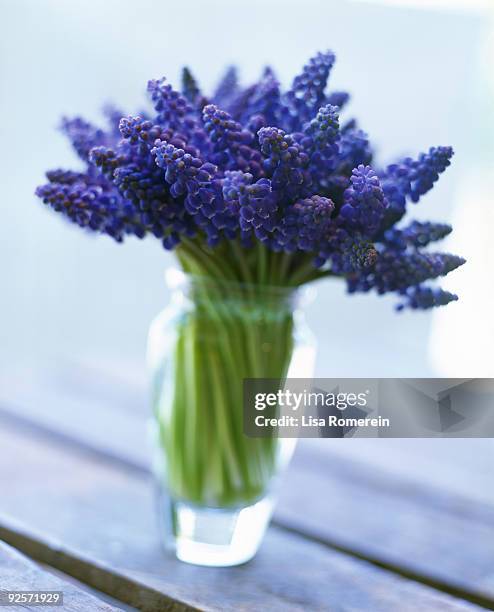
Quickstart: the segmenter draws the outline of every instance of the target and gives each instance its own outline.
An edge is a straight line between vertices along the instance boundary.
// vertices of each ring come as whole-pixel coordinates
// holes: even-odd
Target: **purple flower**
[[[130,116],[126,117],[122,117],[119,122],[119,130],[122,136],[127,139],[129,143],[134,144],[144,143],[151,147],[157,139],[163,140],[167,140],[173,137],[174,133],[173,129],[166,129],[161,126],[139,116]]]
[[[378,254],[374,245],[362,235],[358,233],[350,233],[346,230],[340,227],[336,227],[330,238],[326,249],[322,249],[319,255],[319,265],[324,265],[329,258],[332,273],[346,275],[369,270],[374,266],[378,258]]]
[[[272,192],[271,181],[263,177],[255,182],[251,174],[238,171],[226,172],[222,187],[223,196],[229,211],[238,218],[243,241],[250,243],[250,237],[253,233],[262,242],[267,242],[275,226],[275,214],[278,208]]]
[[[425,253],[415,252],[407,253],[392,250],[379,253],[375,266],[359,275],[353,276],[349,279],[349,291],[367,291],[373,288],[380,294],[396,291],[400,292],[428,280],[443,276],[465,263],[464,259],[454,255],[442,253]]]
[[[87,161],[91,149],[96,146],[109,144],[109,139],[105,132],[79,117],[71,119],[65,118],[62,121],[62,130],[68,137],[74,149],[83,161]]]
[[[349,102],[350,96],[348,92],[340,91],[335,91],[330,94],[327,98],[327,104],[338,107],[340,110]]]
[[[217,167],[208,162],[203,163],[201,159],[196,158],[171,144],[158,142],[151,152],[154,156],[157,165],[165,170],[164,180],[170,185],[170,195],[174,198],[183,197],[185,211],[196,218],[196,222],[206,234],[209,246],[214,246],[220,239],[220,230],[226,230],[227,236],[234,237],[236,220],[227,209],[223,198],[221,181],[217,177]]]
[[[236,66],[230,66],[220,81],[213,95],[212,100],[215,103],[225,108],[230,100],[237,94],[239,89],[238,84],[238,78]]]
[[[324,193],[330,185],[328,178],[334,170],[337,162],[339,148],[338,143],[340,138],[338,108],[330,104],[320,108],[315,117],[304,126],[303,133],[296,135],[298,142],[309,157],[308,169],[313,183],[320,193]]]
[[[148,88],[154,107],[157,112],[157,119],[162,126],[171,128],[172,130],[184,128],[189,117],[193,116],[193,109],[185,98],[178,92],[173,89],[171,85],[166,83],[164,78],[157,80],[152,79],[148,83]]]
[[[273,262],[255,261],[255,250],[244,263],[264,277],[283,271],[297,274],[297,265],[304,272],[309,257],[320,270],[313,275],[343,276],[351,291],[395,292],[403,297],[399,308],[428,308],[455,300],[453,294],[421,285],[427,280],[440,277],[462,264],[465,260],[450,254],[426,252],[425,247],[450,233],[451,227],[447,224],[414,221],[401,227],[395,226],[405,213],[408,201],[416,202],[430,190],[451,161],[451,147],[435,147],[413,159],[409,157],[376,173],[373,167],[373,152],[368,137],[353,118],[340,125],[339,113],[350,97],[345,91],[326,92],[326,84],[335,59],[330,51],[312,57],[285,93],[271,68],[266,68],[258,82],[240,87],[235,68],[229,68],[209,102],[188,67],[182,71],[181,93],[163,79],[149,81],[148,88],[154,110],[127,117],[116,106],[105,107],[106,130],[79,118],[64,119],[61,126],[84,165],[79,171],[56,169],[47,173],[48,183],[38,188],[37,195],[54,210],[84,228],[109,235],[121,242],[126,235],[155,236],[167,248],[186,249],[191,242],[211,246],[207,256],[216,257],[212,249],[221,242],[227,245],[217,252],[228,252],[228,241],[236,241],[246,248],[262,242],[261,253]],[[280,251],[288,255],[280,266],[276,258]]]
[[[353,170],[351,178],[351,186],[344,192],[344,203],[340,211],[340,220],[345,227],[354,229],[367,236],[372,237],[380,225],[387,205],[379,179],[377,175],[370,166],[360,165]]]
[[[449,166],[453,151],[451,147],[433,147],[426,153],[421,153],[417,160],[407,158],[396,164],[389,165],[382,176],[383,188],[390,205],[384,224],[386,229],[401,219],[406,211],[406,203],[408,198],[415,203],[432,188],[435,182],[439,179],[439,175]]]
[[[117,154],[113,149],[103,146],[91,148],[89,155],[89,161],[95,166],[100,169],[101,173],[106,177],[111,180],[113,179],[115,170],[120,166],[127,162],[127,156],[122,154],[122,155]]]
[[[440,240],[448,235],[452,231],[452,227],[448,224],[425,222],[414,221],[407,226],[401,229],[393,228],[385,232],[383,242],[388,246],[400,250],[405,250],[409,247],[421,248],[426,246],[430,243]]]
[[[254,127],[258,127],[253,131],[257,132],[262,127],[279,124],[281,117],[282,111],[280,86],[272,71],[267,69],[261,80],[252,93],[249,99],[249,103],[248,107],[241,118],[247,125],[250,124]]]
[[[37,188],[36,193],[44,202],[56,211],[62,213],[66,218],[82,227],[108,234],[121,243],[125,234],[133,234],[140,238],[145,235],[146,229],[140,219],[137,210],[131,205],[121,201],[115,193],[107,192],[100,186],[88,186],[81,182],[71,184],[49,184]]]
[[[254,142],[254,137],[252,133],[245,129],[226,112],[213,105],[207,105],[203,110],[203,116],[204,128],[209,137],[212,147],[211,161],[225,170],[237,169],[246,172],[251,172],[256,178],[262,174],[262,159],[259,151],[251,146]]]
[[[335,60],[334,52],[328,51],[324,53],[319,53],[310,59],[308,63],[304,67],[300,75],[296,76],[293,82],[292,87],[285,96],[285,103],[290,112],[290,119],[288,127],[292,130],[297,130],[314,116],[319,108],[326,102],[325,95],[325,88],[330,72]]]
[[[339,156],[338,160],[340,165],[339,170],[341,172],[346,173],[359,165],[369,165],[372,161],[372,153],[368,137],[366,133],[355,126],[353,122],[341,128],[341,136],[339,144]]]
[[[97,174],[90,176],[87,173],[61,169],[56,169],[46,172],[46,176],[50,183],[56,183],[60,185],[70,185],[83,182],[89,185],[93,185],[104,184],[104,180]]]
[[[458,300],[458,296],[440,288],[434,288],[423,286],[409,288],[405,294],[405,301],[397,305],[396,309],[400,311],[406,308],[423,310],[446,305],[451,302]]]
[[[333,202],[327,198],[316,195],[299,201],[287,209],[274,236],[281,249],[287,252],[293,252],[297,250],[318,253],[323,248],[328,236],[332,221],[332,216],[335,206]]]
[[[263,165],[266,175],[271,178],[272,189],[278,192],[280,200],[294,199],[303,194],[308,188],[310,184],[310,176],[307,170],[309,158],[300,145],[295,142],[294,138],[278,128],[266,127],[259,130],[258,137],[261,150],[265,157]]]

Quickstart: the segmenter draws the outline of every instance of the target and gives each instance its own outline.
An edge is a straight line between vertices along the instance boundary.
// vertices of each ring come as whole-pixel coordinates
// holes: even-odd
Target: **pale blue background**
[[[89,237],[48,211],[32,195],[46,168],[77,166],[77,160],[56,128],[61,115],[81,113],[97,121],[102,103],[113,99],[129,113],[143,107],[146,79],[166,75],[176,84],[181,65],[189,64],[207,91],[214,86],[226,64],[237,62],[246,81],[257,76],[266,62],[271,62],[286,85],[314,51],[331,47],[339,56],[331,83],[333,88],[347,88],[354,96],[348,113],[355,113],[376,144],[382,161],[439,144],[452,144],[457,152],[454,163],[435,190],[416,208],[417,216],[449,220],[456,188],[466,170],[487,156],[482,138],[488,121],[482,77],[482,46],[488,28],[487,18],[479,13],[408,9],[371,3],[269,0],[192,2],[91,0],[1,0],[1,133],[0,166],[2,170],[0,233],[0,363],[10,366],[44,365],[68,360],[120,370],[141,380],[143,373],[143,357],[148,322],[168,301],[162,271],[174,261],[156,242],[131,240],[121,247],[105,237]],[[326,283],[308,312],[310,324],[319,334],[318,376],[423,376],[435,374],[428,355],[429,313],[394,314],[393,300],[369,296],[347,298],[342,283]],[[455,237],[447,246],[455,252]],[[461,294],[461,278],[454,285]]]

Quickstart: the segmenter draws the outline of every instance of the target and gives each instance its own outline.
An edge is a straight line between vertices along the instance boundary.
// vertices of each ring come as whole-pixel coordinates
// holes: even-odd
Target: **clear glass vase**
[[[312,377],[315,356],[314,339],[306,325],[300,307],[300,289],[251,285],[216,280],[212,278],[186,275],[174,270],[168,273],[168,283],[173,292],[170,304],[152,323],[149,336],[148,355],[152,378],[152,397],[154,417],[154,465],[157,482],[160,522],[165,544],[183,561],[202,565],[225,566],[243,563],[256,553],[272,513],[276,483],[294,451],[295,440],[275,437],[253,438],[243,434],[243,378],[259,378]]]

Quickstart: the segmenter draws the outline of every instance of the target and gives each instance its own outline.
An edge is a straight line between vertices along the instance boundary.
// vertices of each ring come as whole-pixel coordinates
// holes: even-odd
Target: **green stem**
[[[258,283],[262,285],[266,283],[267,268],[267,264],[266,249],[262,243],[258,241],[257,245],[258,265],[257,273],[258,271]]]
[[[173,377],[172,387],[162,384],[155,411],[160,421],[160,435],[170,491],[174,497],[199,505],[219,507],[234,507],[251,503],[264,495],[276,471],[278,442],[275,437],[251,438],[243,434],[243,379],[248,378],[272,378],[282,380],[287,374],[293,347],[293,316],[287,297],[291,287],[328,274],[314,269],[308,256],[298,260],[294,271],[294,255],[271,252],[260,242],[255,249],[242,249],[238,240],[225,242],[213,250],[193,239],[185,239],[176,250],[181,265],[192,280],[187,302],[188,306],[177,327],[177,337],[172,369]]]

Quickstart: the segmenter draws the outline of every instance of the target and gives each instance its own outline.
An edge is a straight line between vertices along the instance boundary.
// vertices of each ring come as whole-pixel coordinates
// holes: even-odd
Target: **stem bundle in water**
[[[234,259],[217,264],[223,271],[221,277],[206,276],[203,262],[190,249],[180,254],[183,266],[191,274],[188,295],[189,306],[178,322],[174,357],[169,375],[173,378],[173,397],[160,397],[156,406],[160,439],[166,465],[167,485],[173,498],[196,504],[214,507],[234,507],[252,503],[263,496],[277,470],[278,442],[277,437],[251,438],[243,434],[243,379],[257,377],[283,379],[287,373],[293,350],[293,317],[292,290],[287,287],[232,281]],[[237,260],[236,265],[246,274],[248,263]],[[255,274],[249,272],[249,280],[255,280]]]

